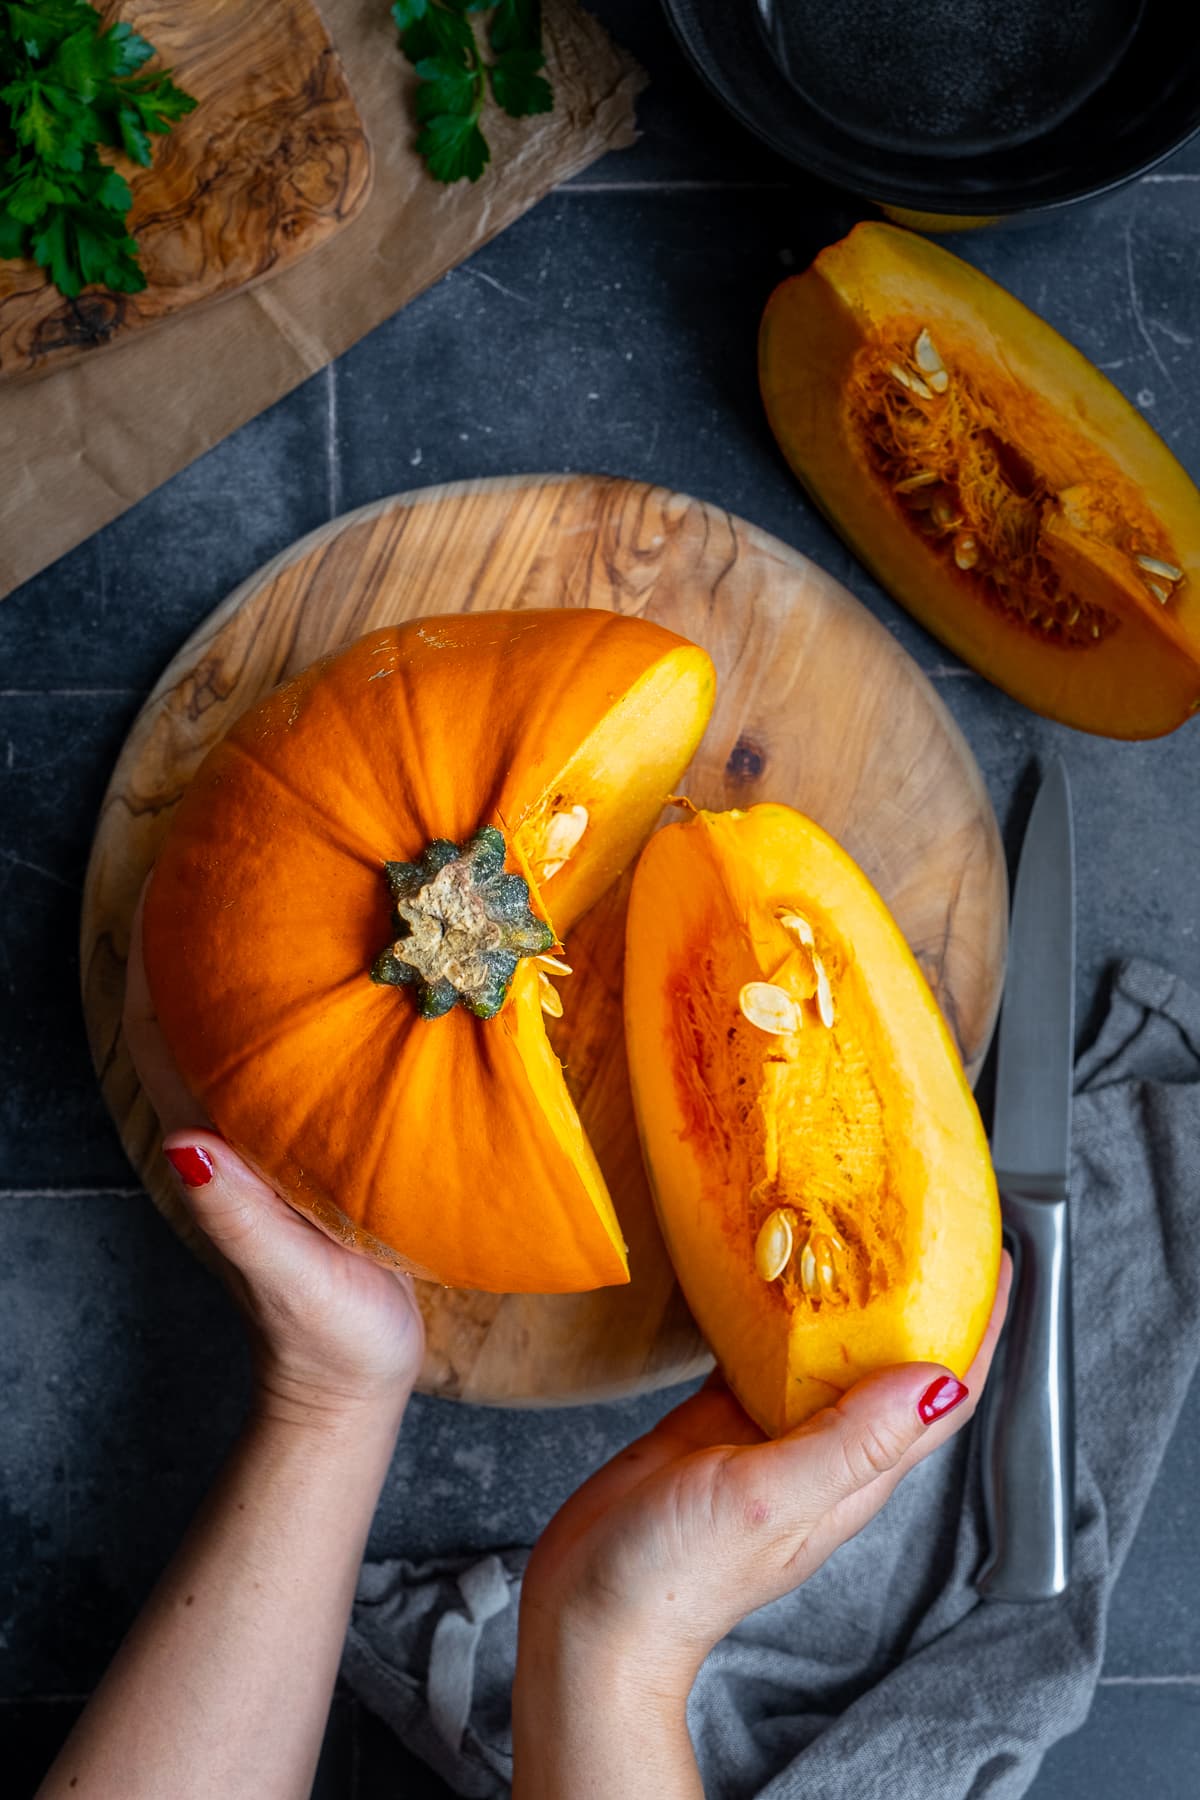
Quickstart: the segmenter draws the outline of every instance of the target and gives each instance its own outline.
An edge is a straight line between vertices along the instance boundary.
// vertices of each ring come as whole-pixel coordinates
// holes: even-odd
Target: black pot
[[[1107,192],[1145,172],[1200,129],[1200,9],[1195,0],[663,0],[676,34],[700,74],[726,107],[771,148],[813,175],[917,223],[950,228],[1040,212]]]

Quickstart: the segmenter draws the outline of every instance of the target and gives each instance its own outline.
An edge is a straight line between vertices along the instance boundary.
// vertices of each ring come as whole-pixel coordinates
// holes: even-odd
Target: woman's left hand
[[[188,1212],[218,1254],[224,1278],[248,1323],[255,1353],[259,1409],[317,1421],[362,1409],[394,1411],[398,1419],[420,1370],[424,1345],[423,1323],[410,1278],[336,1242],[290,1206],[212,1130],[175,1068],[153,1010],[141,954],[141,904],[134,919],[127,977],[124,1031],[139,1079],[165,1130],[164,1150],[176,1171]]]
[[[703,1658],[744,1615],[798,1586],[877,1513],[906,1474],[967,1422],[982,1391],[1006,1311],[1012,1264],[1005,1254],[990,1323],[964,1383],[936,1364],[907,1364],[877,1371],[850,1388],[839,1402],[772,1443],[766,1440],[719,1377],[663,1418],[654,1429],[602,1468],[563,1505],[538,1542],[524,1578],[521,1621],[524,1646],[543,1666],[566,1655],[577,1668],[624,1670],[632,1685],[682,1704]]]

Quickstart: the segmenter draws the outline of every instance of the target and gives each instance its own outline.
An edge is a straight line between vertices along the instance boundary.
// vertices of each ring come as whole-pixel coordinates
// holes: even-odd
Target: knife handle
[[[1004,1189],[1002,1199],[1004,1224],[1015,1248],[1015,1277],[1009,1315],[1002,1341],[1004,1357],[1000,1380],[985,1392],[982,1425],[982,1482],[991,1549],[975,1584],[986,1600],[1029,1601],[1053,1598],[1065,1590],[1069,1581],[1074,1509],[1074,1398],[1067,1206],[1065,1198],[1050,1199]]]

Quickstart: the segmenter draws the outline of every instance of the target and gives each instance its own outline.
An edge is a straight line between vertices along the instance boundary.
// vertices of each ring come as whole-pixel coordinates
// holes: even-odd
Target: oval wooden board
[[[286,552],[236,591],[183,646],[150,696],[121,754],[102,809],[86,883],[82,927],[83,999],[94,1062],[127,1151],[160,1209],[194,1242],[120,1034],[128,927],[137,896],[184,787],[209,746],[261,694],[333,647],[382,624],[459,609],[594,606],[648,616],[707,646],[719,671],[717,710],[683,788],[697,803],[714,809],[779,799],[808,812],[848,847],[888,901],[938,996],[971,1073],[984,1057],[999,1000],[1006,939],[1007,875],[993,810],[968,746],[925,677],[872,616],[830,577],[785,545],[713,506],[661,488],[598,477],[535,477],[461,484],[395,497],[334,522]],[[630,1247],[631,1285],[578,1296],[495,1296],[420,1285],[430,1339],[423,1388],[470,1401],[515,1405],[569,1403],[648,1391],[701,1373],[709,1361],[665,1259],[640,1161],[627,1086],[620,1012],[625,888],[613,890],[572,933],[566,1017],[553,1026],[554,1041],[610,1185]]]

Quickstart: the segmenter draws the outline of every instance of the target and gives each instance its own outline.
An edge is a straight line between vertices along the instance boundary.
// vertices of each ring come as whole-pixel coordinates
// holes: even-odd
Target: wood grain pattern
[[[180,311],[230,294],[294,263],[355,216],[369,196],[371,151],[342,67],[312,0],[220,0],[219,4],[181,5],[172,0],[123,0],[100,8],[106,19],[124,18],[160,52],[151,68],[166,66],[200,104],[165,137],[153,137],[154,163],[147,169],[113,156],[134,191],[130,222],[148,285],[140,294],[126,295],[90,288],[73,301],[63,298],[32,262],[0,262],[0,375],[40,373],[141,332]]]
[[[120,1021],[129,924],[136,898],[185,785],[208,748],[250,703],[323,652],[378,625],[451,610],[558,605],[603,607],[648,616],[706,645],[720,676],[716,712],[683,788],[697,803],[716,808],[780,799],[807,811],[846,845],[887,899],[942,1004],[970,1070],[977,1071],[990,1037],[1002,981],[1007,915],[1006,871],[994,815],[971,752],[931,686],[886,631],[836,582],[788,547],[711,506],[660,488],[596,477],[466,483],[386,500],[321,529],[234,592],[177,654],[145,706],[118,761],[101,813],[85,889],[82,934],[83,999],[95,1065],[127,1151],[160,1208],[188,1235],[187,1222],[121,1038]],[[509,1405],[582,1401],[653,1389],[700,1372],[709,1360],[676,1286],[657,1230],[634,1133],[620,1022],[625,886],[613,890],[571,934],[565,1016],[551,1031],[631,1244],[631,1285],[579,1296],[495,1296],[422,1287],[430,1343],[423,1387],[447,1396]]]

